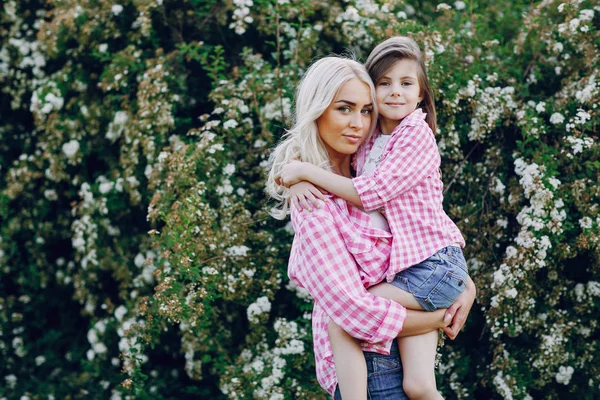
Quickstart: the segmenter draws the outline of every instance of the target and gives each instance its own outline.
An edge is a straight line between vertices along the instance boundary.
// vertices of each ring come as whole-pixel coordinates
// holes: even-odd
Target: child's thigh
[[[383,282],[372,287],[367,291],[376,296],[387,299],[392,300],[400,304],[409,309],[418,310],[423,310],[423,308],[411,293],[408,292],[391,284]]]

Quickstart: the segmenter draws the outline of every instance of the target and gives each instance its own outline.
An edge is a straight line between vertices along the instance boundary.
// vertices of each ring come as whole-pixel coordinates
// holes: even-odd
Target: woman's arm
[[[432,312],[411,310],[407,308],[406,312],[407,314],[403,325],[403,329],[399,332],[398,337],[403,337],[419,335],[439,329],[446,328],[450,323],[452,319],[451,315],[447,313],[447,309],[439,309]]]
[[[339,230],[334,222],[335,216],[328,212],[328,205],[311,213],[302,213],[292,209],[292,219],[294,224],[295,234],[288,270],[289,277],[308,291],[316,302],[336,324],[357,339],[372,343],[386,342],[394,339],[402,329],[407,310],[396,302],[378,297],[368,293],[362,284],[355,260],[348,250]]]
[[[454,340],[462,328],[467,318],[476,296],[476,287],[470,276],[467,281],[465,290],[463,292],[458,298],[447,310],[447,318],[449,314],[452,324],[442,329],[450,339]]]

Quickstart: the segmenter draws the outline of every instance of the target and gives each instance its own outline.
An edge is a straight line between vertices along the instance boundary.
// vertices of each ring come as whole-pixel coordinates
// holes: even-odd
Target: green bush
[[[456,2],[451,5],[393,0],[320,1],[314,0],[133,0],[115,4],[102,0],[6,1],[0,13],[0,354],[0,399],[184,399],[188,398],[271,399],[327,398],[314,379],[309,297],[287,280],[287,260],[293,235],[288,224],[271,218],[263,183],[269,154],[290,122],[294,88],[307,66],[317,58],[349,49],[363,61],[375,44],[392,35],[410,35],[428,55],[429,74],[435,90],[447,211],[463,232],[470,271],[478,287],[478,298],[464,332],[443,348],[437,385],[447,398],[557,399],[575,395],[588,400],[599,396],[600,228],[600,147],[598,143],[600,60],[600,7],[591,1]]]

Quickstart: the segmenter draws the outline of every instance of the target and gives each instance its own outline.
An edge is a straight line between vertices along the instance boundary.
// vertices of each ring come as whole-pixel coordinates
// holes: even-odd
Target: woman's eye
[[[350,112],[350,108],[346,106],[343,106],[338,109],[339,110],[344,113],[346,113]]]
[[[360,111],[362,112],[361,113],[365,115],[370,115],[372,113],[372,109],[364,109]]]

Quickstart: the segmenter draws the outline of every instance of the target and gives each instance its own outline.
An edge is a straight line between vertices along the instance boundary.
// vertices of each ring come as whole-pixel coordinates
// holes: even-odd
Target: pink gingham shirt
[[[392,133],[379,164],[374,173],[366,176],[361,175],[363,166],[377,134],[373,135],[356,153],[355,164],[359,176],[353,179],[354,186],[359,194],[365,210],[369,211],[382,208],[388,221],[393,238],[390,263],[387,275],[388,282],[393,280],[395,274],[426,259],[448,245],[456,243],[463,247],[465,243],[462,235],[457,227],[443,210],[443,184],[439,170],[441,158],[438,151],[434,135],[425,120],[426,115],[421,109],[417,109],[401,121]]]
[[[365,289],[384,280],[389,260],[391,233],[372,227],[370,217],[357,207],[350,205],[340,198],[330,196],[322,208],[301,212],[292,206],[291,219],[295,234],[288,267],[288,275],[297,285],[309,291],[315,302],[312,317],[313,336],[317,378],[321,386],[333,396],[337,382],[331,347],[328,334],[328,323],[332,320],[352,336],[363,341],[363,350],[388,354],[391,343],[402,329],[407,310],[398,303],[372,295]]]

